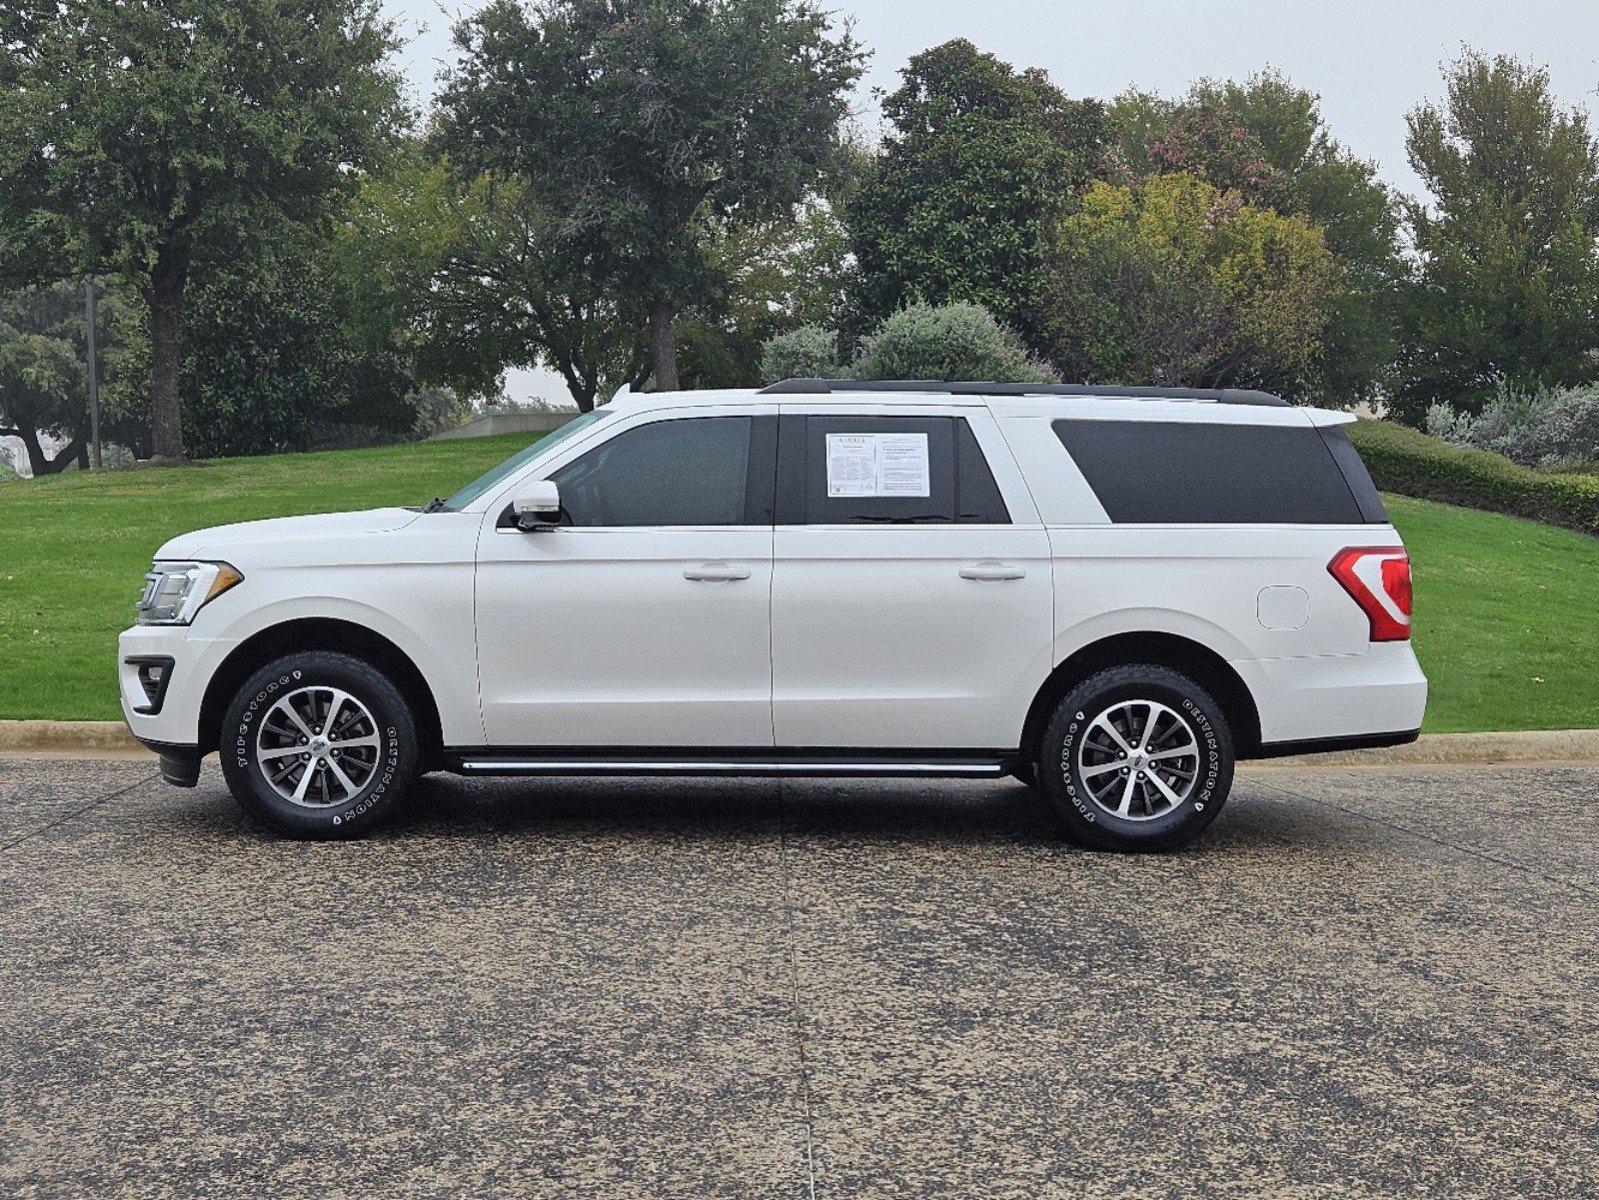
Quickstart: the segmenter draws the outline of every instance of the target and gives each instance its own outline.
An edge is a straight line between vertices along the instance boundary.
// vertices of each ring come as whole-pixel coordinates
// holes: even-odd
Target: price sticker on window
[[[929,497],[930,489],[928,435],[924,433],[826,434],[828,497]]]

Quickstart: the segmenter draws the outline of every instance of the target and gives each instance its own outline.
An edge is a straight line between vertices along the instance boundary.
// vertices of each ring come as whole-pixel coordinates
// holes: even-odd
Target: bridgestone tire
[[[1038,750],[1037,777],[1070,839],[1090,848],[1120,851],[1176,850],[1200,835],[1218,815],[1231,789],[1235,759],[1234,742],[1227,721],[1215,699],[1194,681],[1168,667],[1140,664],[1105,669],[1074,687],[1061,699],[1045,728]],[[1107,755],[1098,747],[1119,745],[1097,720],[1103,716],[1112,724],[1129,713],[1152,712],[1151,705],[1168,711],[1157,726],[1161,746],[1195,746],[1192,760],[1174,751],[1144,765],[1146,776],[1158,766],[1162,779],[1127,789],[1140,802],[1125,817],[1118,814],[1124,781],[1135,770],[1111,759],[1140,754],[1137,722],[1122,732],[1130,746]],[[1181,775],[1192,765],[1192,779],[1185,784]],[[1095,760],[1086,778],[1084,759]],[[1168,801],[1172,791],[1182,797],[1178,803]]]
[[[390,813],[418,773],[421,755],[414,717],[402,693],[385,674],[361,659],[335,652],[311,651],[288,655],[261,668],[238,689],[225,714],[219,750],[224,776],[233,795],[250,816],[285,835],[303,839],[326,840],[352,838],[366,833]],[[364,709],[370,720],[355,722],[353,740],[375,740],[369,754],[365,747],[343,751],[344,776],[357,786],[352,793],[334,781],[334,772],[327,770],[331,802],[317,804],[319,788],[309,787],[301,804],[280,793],[269,780],[261,755],[262,724],[269,722],[267,741],[281,741],[271,731],[288,727],[283,709],[268,720],[278,702],[291,698],[309,708],[308,733],[320,733],[314,713],[318,698],[342,693]],[[273,758],[267,757],[275,773],[291,756]],[[301,769],[291,763],[289,788]],[[345,703],[346,720],[356,706]],[[336,736],[329,745],[340,747]]]

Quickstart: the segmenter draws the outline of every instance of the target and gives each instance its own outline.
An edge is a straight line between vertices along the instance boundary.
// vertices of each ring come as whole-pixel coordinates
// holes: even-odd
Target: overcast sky
[[[1565,104],[1599,109],[1599,0],[1346,0],[1317,4],[1294,0],[1232,0],[1228,2],[1073,0],[853,0],[836,11],[854,17],[856,37],[875,52],[859,101],[867,129],[877,128],[870,88],[896,86],[898,70],[912,53],[962,35],[1019,67],[1042,66],[1068,95],[1110,97],[1132,85],[1175,95],[1200,75],[1241,78],[1266,65],[1278,67],[1297,83],[1319,93],[1331,132],[1356,154],[1375,160],[1385,181],[1409,193],[1421,190],[1404,154],[1404,113],[1419,101],[1441,95],[1440,64],[1466,45],[1491,53],[1510,53],[1549,67],[1555,92]],[[417,101],[430,98],[439,67],[451,57],[450,20],[478,6],[469,0],[384,0],[410,42],[403,59]],[[559,381],[531,376],[507,381],[514,395],[542,392],[553,400],[567,398]]]

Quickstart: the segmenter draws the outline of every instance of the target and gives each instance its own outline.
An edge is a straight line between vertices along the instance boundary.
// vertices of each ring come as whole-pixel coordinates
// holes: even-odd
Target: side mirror
[[[512,507],[519,528],[528,532],[556,527],[559,523],[561,508],[558,485],[551,480],[541,480],[531,484],[514,498]]]

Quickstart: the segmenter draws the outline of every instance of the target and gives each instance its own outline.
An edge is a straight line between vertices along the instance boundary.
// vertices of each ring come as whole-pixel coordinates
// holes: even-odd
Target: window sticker
[[[828,497],[930,497],[930,481],[928,437],[926,433],[826,434]]]

